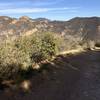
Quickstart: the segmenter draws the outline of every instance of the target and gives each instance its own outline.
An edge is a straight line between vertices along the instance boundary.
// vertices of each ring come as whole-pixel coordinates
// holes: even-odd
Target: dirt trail
[[[18,90],[16,91],[12,89],[10,91],[9,89],[2,92],[1,90],[0,93],[0,98],[2,98],[2,100],[100,100],[100,51],[88,51],[78,54],[74,55],[60,56],[59,56],[50,64],[45,65],[39,72],[35,74],[30,78],[30,83],[31,81],[32,85],[29,92],[26,93],[21,90],[20,91]]]
[[[78,56],[80,57],[76,57],[76,59],[72,62],[76,62],[74,61],[78,62],[80,58],[82,61],[79,62],[81,63],[76,66],[80,66],[82,67],[80,71],[80,77],[77,83],[76,82],[76,87],[75,87],[73,92],[69,100],[100,100],[100,52],[98,51],[91,51],[91,52]]]

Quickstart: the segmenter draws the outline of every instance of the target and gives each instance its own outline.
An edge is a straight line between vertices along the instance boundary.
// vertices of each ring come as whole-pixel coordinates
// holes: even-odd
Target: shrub
[[[17,75],[17,74],[20,69],[25,69],[23,70],[27,69],[30,64],[31,60],[30,62],[29,55],[24,52],[21,50],[20,50],[13,45],[15,44],[10,42],[10,43],[3,42],[5,43],[1,44],[0,49],[0,78],[4,79],[12,77],[16,75]]]
[[[27,70],[31,67],[33,63],[38,63],[42,61],[47,59],[51,59],[53,55],[54,56],[56,54],[58,46],[57,45],[57,37],[56,39],[52,33],[42,33],[44,34],[40,33],[42,34],[34,34],[30,36],[27,37],[23,36],[25,37],[20,37],[14,41],[9,40],[9,41],[7,40],[0,44],[0,77],[1,79],[12,78],[14,76],[18,75],[18,72],[21,70]]]
[[[38,62],[43,61],[41,60],[51,59],[52,57],[52,56],[56,55],[57,51],[57,40],[52,33],[47,33],[49,32],[41,34],[38,36],[38,40],[40,41],[36,42],[35,51],[33,51],[32,58],[33,61],[37,63]]]
[[[38,63],[42,61],[43,60],[47,59],[51,59],[53,55],[54,56],[56,53],[58,48],[58,44],[56,43],[58,43],[57,38],[52,34],[54,33],[50,33],[46,32],[47,33],[42,33],[38,34],[40,33],[32,34],[31,36],[27,37],[22,37],[16,41],[16,44],[15,44],[18,49],[28,54],[30,57],[33,63]]]

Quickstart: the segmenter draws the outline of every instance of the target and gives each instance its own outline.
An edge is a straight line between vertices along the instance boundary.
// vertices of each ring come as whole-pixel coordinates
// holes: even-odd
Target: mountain
[[[72,34],[77,34],[81,33],[82,35],[88,37],[86,38],[94,39],[95,36],[100,35],[100,18],[98,17],[83,18],[77,18],[79,17],[75,18],[74,18],[69,21],[68,22],[68,29],[71,30],[73,30],[73,32],[71,31],[70,34],[74,33]]]
[[[35,18],[37,19],[33,19],[31,20],[38,21],[51,21],[49,19],[45,18]]]
[[[68,21],[52,21],[48,19],[44,18],[41,18],[33,19],[26,16],[23,16],[18,19],[17,18],[13,18],[6,16],[0,16],[0,39],[5,39],[9,37],[13,37],[14,40],[17,36],[25,36],[25,35],[27,36],[32,34],[36,32],[45,32],[49,31],[50,32],[55,32],[53,33],[58,34],[66,38],[68,38],[68,36],[71,36],[76,38],[80,38],[82,40],[92,40],[96,41],[98,40],[99,42],[100,36],[100,18],[98,17],[83,17],[85,18],[77,17],[72,19]]]

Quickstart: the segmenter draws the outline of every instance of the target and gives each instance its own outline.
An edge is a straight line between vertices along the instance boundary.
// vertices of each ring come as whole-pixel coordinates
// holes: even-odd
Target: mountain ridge
[[[48,32],[52,32],[56,34],[59,34],[60,36],[67,37],[70,35],[75,37],[82,38],[86,40],[87,39],[97,41],[99,41],[100,37],[100,17],[77,17],[73,18],[68,21],[59,21],[55,20],[53,21],[49,19],[43,18],[39,18],[33,19],[27,16],[23,16],[19,18],[13,18],[6,16],[0,16],[0,39],[5,39],[9,37],[11,38],[12,37],[13,39],[17,37],[18,36],[25,36],[25,35],[27,36],[35,33],[36,32],[41,32],[39,33]]]

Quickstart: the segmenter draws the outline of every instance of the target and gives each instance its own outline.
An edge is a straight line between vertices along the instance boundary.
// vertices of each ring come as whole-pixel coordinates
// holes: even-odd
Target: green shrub
[[[38,39],[37,37],[38,41],[37,43],[36,41],[36,46],[34,43],[35,47],[34,45],[35,49],[36,50],[32,52],[32,60],[37,63],[38,62],[43,61],[41,60],[51,59],[52,57],[52,56],[56,55],[57,51],[57,47],[58,49],[57,44],[57,37],[56,39],[52,33],[47,33],[49,32],[38,35]]]

